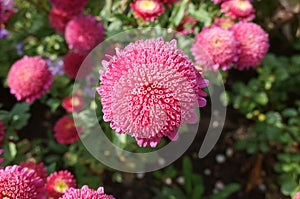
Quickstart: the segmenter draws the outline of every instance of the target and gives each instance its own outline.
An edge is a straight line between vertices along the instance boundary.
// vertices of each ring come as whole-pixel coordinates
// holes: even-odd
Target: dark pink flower
[[[8,166],[4,169],[0,169],[0,198],[7,198],[34,199],[46,199],[45,192],[44,184],[42,179],[40,177],[34,176],[35,172],[19,166],[15,165],[13,166]]]
[[[255,10],[250,0],[230,0],[223,2],[221,5],[221,12],[225,13],[228,16],[234,19],[238,18],[240,19],[251,20],[255,18]]]
[[[232,30],[234,34],[234,35],[240,43],[240,46],[241,52],[239,55],[239,59],[236,65],[236,68],[240,70],[246,69],[251,67],[255,68],[260,64],[262,60],[265,56],[268,51],[269,45],[268,34],[258,25],[254,23],[250,22],[239,22],[233,26]]]
[[[207,28],[203,29],[200,33],[196,35],[196,40],[193,44],[191,49],[192,53],[195,58],[196,64],[203,66],[210,70],[217,70],[220,68],[223,70],[227,70],[234,63],[238,60],[239,47],[239,43],[236,39],[231,31],[227,30],[217,27],[213,27],[211,28]],[[213,60],[213,64],[211,64]]]
[[[163,3],[157,0],[135,0],[134,3],[131,3],[130,6],[138,17],[142,18],[144,20],[149,21],[153,21],[159,16],[164,13],[165,9],[164,8]]]
[[[65,55],[64,60],[64,70],[67,75],[73,79],[77,78],[82,79],[86,77],[92,70],[92,64],[88,61],[87,60],[83,66],[83,63],[86,57],[86,54],[81,52],[69,51],[68,54]],[[83,67],[83,69],[79,69],[82,67]],[[80,72],[80,73],[77,72],[81,71]]]
[[[35,172],[34,177],[39,177],[44,181],[42,182],[46,183],[47,173],[46,174],[47,169],[44,167],[44,163],[35,164],[34,162],[30,161],[28,162],[21,162],[20,165],[22,168],[25,168],[29,170],[29,171],[33,171]]]
[[[67,12],[76,13],[83,10],[86,5],[88,1],[89,0],[50,0],[50,2],[52,5],[54,7]]]
[[[215,18],[214,23],[213,21],[212,27],[219,27],[224,29],[228,29],[232,28],[235,23],[231,19],[227,18]]]
[[[17,100],[26,100],[26,102],[31,102],[45,94],[46,91],[50,89],[53,79],[51,73],[48,69],[45,61],[40,57],[32,57],[24,56],[23,58],[15,62],[10,69],[8,76],[8,85],[10,88],[10,92],[16,96]]]
[[[79,111],[83,110],[84,106],[84,100],[82,96],[78,95],[72,95],[74,96],[69,96],[64,99],[62,103],[63,109],[64,107],[66,111],[71,112],[81,112]]]
[[[76,49],[77,51],[81,51],[85,52],[89,51],[95,47],[97,45],[104,40],[105,34],[105,32],[102,23],[96,21],[95,17],[90,15],[79,15],[70,21],[67,25],[65,31],[65,38],[67,42],[70,49]]]
[[[65,115],[57,121],[54,127],[54,132],[55,132],[54,136],[59,144],[70,144],[80,139],[76,129],[73,119],[67,115]]]
[[[197,23],[197,20],[192,17],[186,16],[185,16],[177,28],[177,30],[175,30],[183,34],[190,34],[194,32],[194,28]]]
[[[76,181],[74,177],[69,171],[63,170],[64,171],[55,172],[48,176],[47,181],[46,188],[48,197],[52,197],[53,199],[57,199],[61,197],[68,189],[76,187]]]
[[[104,192],[104,191],[103,187],[99,187],[97,190],[89,189],[89,187],[85,185],[80,189],[71,188],[67,190],[63,196],[58,199],[115,199],[114,197],[110,195],[106,195]]]
[[[116,55],[112,57],[109,61],[103,61],[102,63],[106,69],[100,76],[101,83],[97,90],[101,97],[104,115],[103,119],[110,122],[111,127],[118,133],[126,133],[134,137],[137,141],[139,146],[148,146],[155,147],[162,137],[166,136],[173,140],[177,138],[177,131],[182,123],[193,123],[197,120],[195,113],[194,106],[205,106],[206,102],[203,97],[207,94],[201,89],[207,86],[207,82],[202,77],[182,50],[178,49],[176,45],[176,39],[165,43],[161,37],[155,40],[140,40],[134,43],[131,43],[122,50],[116,48]]]
[[[49,21],[51,26],[58,32],[63,34],[65,32],[65,28],[68,22],[78,14],[72,12],[68,12],[58,9],[54,7],[54,8],[51,9],[49,16]]]

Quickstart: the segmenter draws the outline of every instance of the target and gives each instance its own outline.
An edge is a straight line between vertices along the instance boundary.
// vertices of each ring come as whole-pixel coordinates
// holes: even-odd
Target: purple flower
[[[25,43],[21,42],[20,43],[16,45],[16,47],[18,55],[23,55],[24,54],[23,47],[24,49],[24,44]]]
[[[3,28],[1,28],[0,31],[0,39],[4,39],[9,35],[9,31]]]
[[[55,75],[59,75],[60,76],[64,74],[64,72],[63,68],[64,64],[63,59],[59,58],[56,58],[58,59],[51,61],[53,60],[48,59],[47,62],[49,69],[53,76]]]

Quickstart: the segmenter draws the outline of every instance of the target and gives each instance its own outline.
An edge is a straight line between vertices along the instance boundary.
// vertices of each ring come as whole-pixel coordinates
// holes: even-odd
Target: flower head
[[[97,45],[104,40],[105,34],[105,32],[102,23],[98,23],[95,18],[94,16],[88,15],[79,15],[70,21],[67,25],[65,31],[65,38],[67,42],[70,49],[75,49],[78,51],[82,51],[84,52],[89,51]]]
[[[196,35],[196,40],[193,44],[191,50],[195,58],[197,64],[201,66],[205,66],[211,70],[216,70],[220,68],[227,70],[233,63],[237,61],[238,57],[239,49],[239,44],[231,31],[216,27],[209,28],[203,29],[200,33]]]
[[[300,192],[299,192],[295,195],[294,199],[300,199]]]
[[[46,171],[48,170],[44,167],[44,163],[35,164],[33,161],[30,161],[26,162],[21,162],[20,165],[22,168],[25,168],[29,170],[30,171],[34,171],[34,177],[39,177],[43,180],[44,184],[46,181],[47,175]]]
[[[64,60],[64,70],[66,74],[70,77],[74,79],[76,78],[80,78],[81,79],[85,77],[90,73],[92,69],[92,65],[90,64],[86,65],[82,66],[82,65],[86,57],[86,54],[84,53],[77,52],[73,51],[69,51],[68,54],[65,55]],[[85,68],[81,70],[80,69],[80,68],[81,66]],[[78,73],[79,71],[80,70],[80,73]]]
[[[225,13],[228,16],[234,19],[238,18],[240,19],[251,20],[255,18],[255,10],[250,0],[230,0],[223,2],[221,5],[221,12]]]
[[[40,57],[32,57],[24,56],[23,58],[15,62],[10,69],[8,76],[8,85],[10,88],[10,92],[16,96],[17,100],[21,100],[25,99],[27,102],[31,102],[41,97],[46,91],[50,89],[53,79],[51,74],[47,67],[46,62]]]
[[[58,32],[63,34],[65,30],[65,28],[67,24],[71,19],[75,17],[77,13],[71,12],[67,12],[63,10],[59,9],[58,9],[55,7],[51,9],[49,16],[49,21],[51,26]]]
[[[84,106],[84,100],[82,96],[78,95],[72,95],[74,96],[69,96],[64,99],[62,103],[63,109],[64,107],[66,111],[71,112],[81,112],[79,111],[83,110]]]
[[[97,90],[101,97],[104,115],[103,119],[106,121],[111,121],[110,125],[118,133],[126,133],[134,137],[137,141],[139,146],[148,146],[155,147],[162,137],[166,136],[173,140],[177,138],[177,130],[180,125],[185,122],[192,123],[196,122],[196,118],[194,106],[205,106],[206,102],[203,96],[207,95],[201,89],[207,85],[207,81],[203,80],[193,64],[184,53],[184,52],[176,47],[176,39],[165,43],[162,38],[153,40],[140,40],[134,43],[131,43],[122,50],[116,48],[116,55],[111,58],[109,62],[103,61],[102,63],[106,69],[100,76],[101,83]]]
[[[12,166],[8,166],[4,169],[0,169],[0,198],[7,198],[40,199],[46,199],[45,192],[44,184],[42,179],[40,177],[34,176],[34,172],[16,165]]]
[[[215,18],[214,23],[213,21],[212,27],[219,27],[224,29],[228,29],[233,28],[231,27],[235,24],[231,19],[227,18]]]
[[[177,28],[177,30],[175,30],[183,34],[190,34],[194,32],[194,28],[197,23],[197,20],[192,17],[186,16],[185,16]]]
[[[67,115],[65,115],[57,121],[54,127],[54,132],[55,132],[54,136],[59,144],[70,144],[80,139],[76,129],[73,119]]]
[[[73,175],[68,171],[64,170],[64,171],[55,172],[48,176],[47,181],[46,188],[48,197],[52,197],[53,199],[57,199],[63,195],[68,189],[76,187],[76,181]]]
[[[162,14],[164,13],[164,8],[163,3],[157,0],[135,0],[134,3],[131,3],[130,6],[138,17],[142,18],[143,20],[152,21]]]
[[[233,26],[232,30],[234,34],[234,35],[240,43],[241,52],[239,56],[239,59],[236,65],[236,69],[242,70],[246,68],[254,67],[255,68],[262,60],[266,54],[268,50],[269,46],[268,34],[258,25],[254,23],[250,22],[239,22]]]
[[[110,195],[106,195],[104,192],[104,191],[103,187],[99,187],[97,190],[89,189],[89,187],[85,185],[81,189],[77,189],[73,188],[68,189],[62,197],[59,198],[62,199],[115,199],[114,197]]]
[[[89,0],[50,0],[50,4],[51,3],[53,7],[60,9],[58,10],[63,10],[67,12],[76,13],[83,10],[86,5],[88,1]]]

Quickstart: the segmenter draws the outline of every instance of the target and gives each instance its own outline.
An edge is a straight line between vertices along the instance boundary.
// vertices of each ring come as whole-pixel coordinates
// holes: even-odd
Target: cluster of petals
[[[234,19],[251,20],[255,18],[255,10],[250,0],[230,0],[223,2],[221,5],[221,12],[226,13],[224,14]]]
[[[12,65],[8,74],[8,85],[10,89],[11,94],[14,94],[18,100],[26,100],[26,102],[31,102],[39,98],[46,93],[46,91],[50,89],[53,79],[51,72],[48,70],[47,66],[46,61],[39,57],[32,57],[24,56],[23,58],[17,61]]]
[[[135,0],[134,2],[130,4],[130,6],[137,16],[141,18],[146,21],[153,21],[159,16],[164,13],[165,10],[163,2],[158,0]]]
[[[54,127],[54,136],[58,143],[63,144],[71,144],[80,139],[76,128],[75,125],[73,118],[72,118],[67,115],[65,115],[57,121]]]
[[[88,186],[84,185],[81,189],[71,188],[67,190],[63,196],[58,199],[115,199],[112,195],[108,195],[104,193],[104,188],[102,187],[100,187],[96,190],[90,189]]]
[[[104,121],[110,121],[110,125],[118,133],[126,133],[132,136],[136,139],[139,146],[148,146],[155,147],[163,136],[166,136],[172,140],[176,139],[178,135],[177,131],[182,123],[195,123],[197,119],[195,113],[194,106],[204,107],[206,102],[203,97],[207,94],[201,89],[207,86],[207,81],[202,79],[202,77],[196,69],[192,61],[185,55],[183,51],[177,48],[176,39],[166,43],[162,38],[152,40],[141,40],[131,43],[122,50],[116,48],[116,55],[112,57],[109,61],[101,61],[106,70],[101,72],[100,78],[101,82],[97,90],[101,97],[104,115],[103,117]]]
[[[47,170],[44,166],[44,163],[42,162],[38,164],[37,164],[32,161],[27,161],[29,162],[21,162],[20,165],[22,168],[25,168],[31,171],[32,171],[36,172],[34,173],[34,177],[39,177],[43,180],[44,184],[46,182],[47,174]]]

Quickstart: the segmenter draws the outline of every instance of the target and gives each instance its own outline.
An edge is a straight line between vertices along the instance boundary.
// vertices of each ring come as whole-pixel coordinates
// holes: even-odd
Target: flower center
[[[72,97],[72,104],[73,106],[77,106],[80,105],[80,102],[78,98],[76,97]]]
[[[245,10],[252,9],[252,4],[251,4],[247,1],[238,1],[237,5],[241,10]]]
[[[62,193],[64,193],[69,187],[64,181],[60,180],[61,181],[57,181],[55,184],[54,188],[57,192]]]
[[[220,39],[219,38],[215,38],[215,40],[214,38],[212,42],[213,46],[217,47],[221,45],[222,43]]]
[[[144,11],[150,10],[150,11],[154,9],[156,7],[156,3],[154,1],[146,0],[145,1],[141,1],[139,6],[141,10],[146,10]]]

